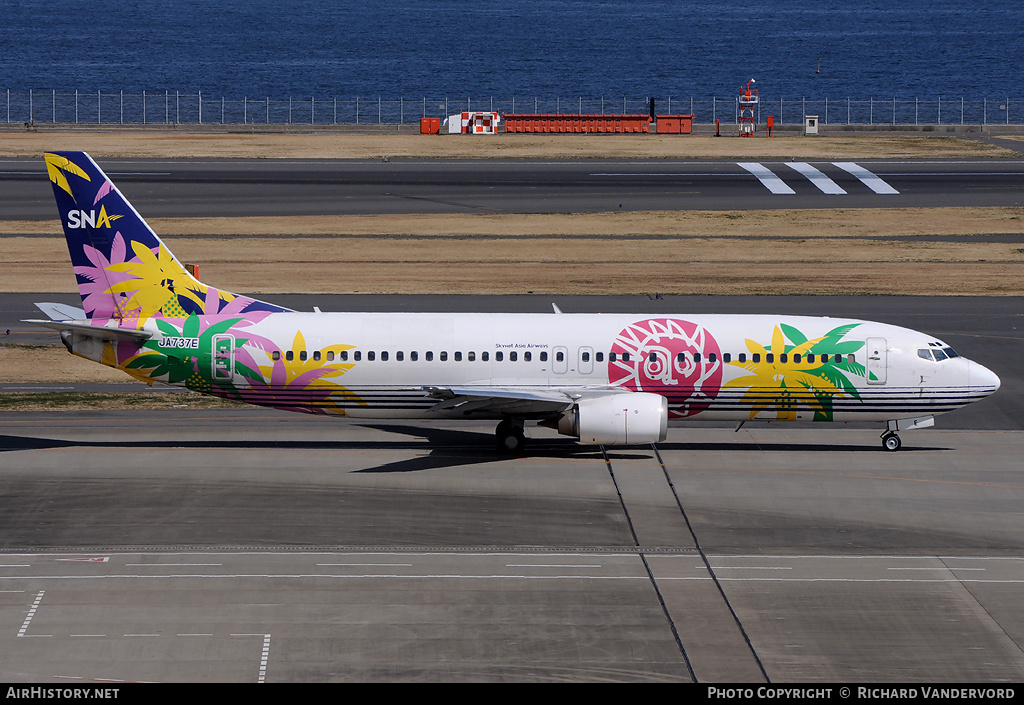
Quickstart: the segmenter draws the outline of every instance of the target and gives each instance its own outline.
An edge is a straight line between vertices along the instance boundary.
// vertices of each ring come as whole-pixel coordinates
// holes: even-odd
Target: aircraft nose
[[[999,377],[993,372],[984,366],[972,361],[968,370],[970,386],[984,390],[991,394],[998,390],[1001,385]]]

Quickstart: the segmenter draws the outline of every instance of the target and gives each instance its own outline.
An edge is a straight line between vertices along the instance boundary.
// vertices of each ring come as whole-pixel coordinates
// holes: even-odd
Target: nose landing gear
[[[902,447],[902,442],[899,436],[893,431],[887,431],[881,435],[882,442],[882,446],[885,451],[893,452],[898,450]]]
[[[892,420],[888,421],[886,430],[881,436],[883,449],[887,451],[892,452],[899,450],[903,444],[896,431],[901,431],[925,428],[934,426],[934,417],[930,416],[916,418]]]

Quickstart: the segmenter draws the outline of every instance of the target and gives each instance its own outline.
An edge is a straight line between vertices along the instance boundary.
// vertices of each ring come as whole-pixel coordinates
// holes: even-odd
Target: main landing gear
[[[504,419],[498,425],[495,432],[496,438],[496,446],[498,451],[509,455],[521,453],[525,447],[526,443],[526,439],[524,431],[524,419]]]
[[[881,435],[882,442],[882,446],[885,451],[894,452],[900,449],[902,445],[902,442],[899,436],[894,431],[888,430]]]

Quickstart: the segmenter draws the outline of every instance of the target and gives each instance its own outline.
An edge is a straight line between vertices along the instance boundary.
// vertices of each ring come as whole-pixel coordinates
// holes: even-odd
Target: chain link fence
[[[173,91],[151,92],[18,92],[7,90],[0,98],[5,104],[0,119],[10,123],[97,124],[261,124],[319,125],[396,124],[417,123],[421,117],[442,117],[465,110],[494,111],[505,113],[617,114],[648,114],[651,99],[626,97],[484,98],[431,97],[386,99],[379,97],[251,97],[231,98]],[[755,120],[761,125],[770,114],[777,124],[802,124],[806,115],[818,115],[821,124],[880,125],[1024,125],[1024,98],[1011,101],[1010,97],[952,98],[774,98],[761,96]],[[657,114],[694,114],[696,123],[738,122],[737,97],[654,97]]]

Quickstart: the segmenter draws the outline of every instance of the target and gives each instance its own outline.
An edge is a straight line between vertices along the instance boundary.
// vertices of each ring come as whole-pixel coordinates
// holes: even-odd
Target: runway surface
[[[930,430],[906,434],[903,452],[878,451],[877,431],[837,428],[672,429],[665,444],[604,452],[532,429],[534,449],[524,458],[502,459],[490,452],[491,424],[352,424],[256,409],[7,414],[0,417],[0,641],[0,680],[54,683],[85,680],[293,682],[297,681],[490,680],[771,682],[814,681],[936,682],[1019,681],[1024,675],[1024,614],[1019,607],[1024,573],[1023,432]]]
[[[755,161],[745,160],[573,160],[551,161],[511,160],[197,160],[99,160],[99,164],[145,217],[441,213],[545,213],[647,210],[988,206],[1024,206],[1024,159],[965,160]],[[42,159],[9,159],[0,159],[0,219],[53,219],[56,210]]]

